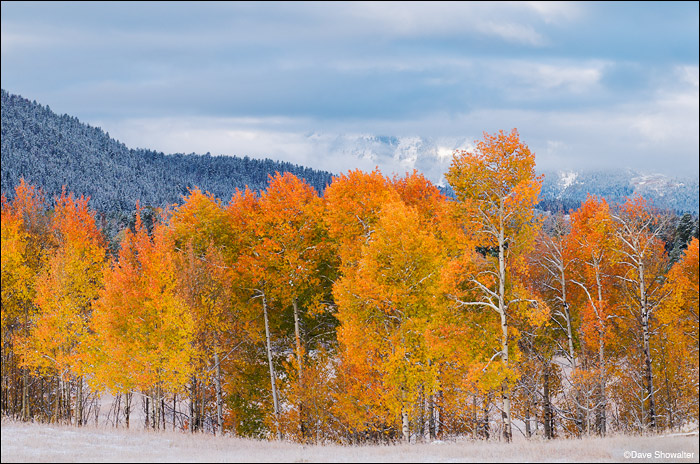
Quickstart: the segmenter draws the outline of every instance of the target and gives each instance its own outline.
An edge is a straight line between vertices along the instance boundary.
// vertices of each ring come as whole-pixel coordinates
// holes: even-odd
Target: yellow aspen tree
[[[478,246],[484,257],[479,266],[461,278],[470,285],[475,299],[468,301],[460,300],[459,304],[465,307],[473,306],[492,310],[499,316],[501,330],[499,360],[506,374],[502,387],[503,413],[503,434],[506,442],[512,439],[512,426],[510,398],[510,357],[512,333],[508,330],[515,311],[524,305],[526,312],[534,312],[534,300],[528,296],[514,275],[515,268],[523,265],[523,256],[532,245],[538,224],[534,216],[534,209],[541,186],[541,180],[535,176],[535,156],[521,140],[516,129],[507,134],[503,130],[493,135],[484,134],[484,140],[478,141],[473,151],[459,151],[455,153],[452,164],[446,176],[463,208],[464,226],[476,235]]]
[[[125,393],[139,390],[154,401],[154,428],[162,421],[158,407],[165,392],[179,392],[191,377],[193,362],[193,325],[192,316],[177,294],[177,280],[173,240],[164,225],[157,222],[150,237],[137,212],[135,231],[127,230],[123,239],[117,262],[104,271],[104,286],[94,306],[92,322],[96,335],[96,382],[116,392]]]
[[[335,285],[334,292],[341,324],[338,335],[345,367],[353,372],[355,377],[349,393],[357,404],[354,408],[356,416],[352,422],[359,427],[372,427],[372,417],[382,416],[381,410],[385,410],[391,414],[383,419],[392,424],[399,422],[404,440],[408,441],[411,435],[411,423],[416,424],[417,416],[414,411],[421,394],[433,392],[437,386],[436,372],[426,341],[426,335],[434,326],[441,305],[439,287],[442,250],[432,231],[424,226],[416,209],[399,202],[384,204],[377,221],[371,240],[362,247],[361,257],[353,273],[343,276]],[[368,392],[367,384],[376,386],[379,391]],[[372,332],[358,337],[359,331]]]
[[[29,393],[30,375],[29,369],[19,367],[20,360],[17,350],[17,339],[28,337],[37,309],[35,302],[37,274],[44,268],[46,252],[54,246],[50,229],[49,220],[45,210],[46,206],[42,192],[21,179],[20,184],[16,187],[12,201],[8,201],[3,194],[2,199],[2,305],[0,311],[2,323],[2,397],[3,413],[10,413],[27,420],[33,415]],[[16,404],[20,404],[20,410],[14,410]]]
[[[203,393],[206,380],[212,371],[216,394],[216,431],[221,434],[223,425],[224,407],[221,366],[225,356],[231,355],[226,348],[229,343],[235,344],[233,330],[237,317],[233,302],[232,289],[233,282],[230,259],[235,254],[233,234],[234,230],[228,227],[225,210],[220,201],[209,194],[194,188],[181,205],[172,211],[168,228],[173,237],[176,251],[177,289],[180,299],[186,304],[194,322],[193,339],[195,351],[193,375],[190,384],[190,415],[194,417],[197,410],[197,420],[190,418],[189,429],[194,432],[200,425],[199,413],[204,407],[197,392]]]

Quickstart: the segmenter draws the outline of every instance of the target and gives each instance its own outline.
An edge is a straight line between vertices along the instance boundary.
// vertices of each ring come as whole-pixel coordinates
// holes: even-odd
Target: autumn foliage
[[[147,216],[140,208],[111,250],[87,199],[67,193],[50,200],[22,181],[10,199],[2,197],[2,413],[25,419],[84,424],[95,411],[101,392],[112,393],[111,423],[131,426],[134,408],[142,407],[149,427],[317,442],[417,441],[461,435],[509,440],[515,434],[550,437],[678,429],[698,421],[698,231],[677,260],[671,258],[667,239],[674,219],[636,196],[619,206],[591,196],[578,210],[549,215],[536,210],[541,181],[535,174],[535,157],[516,131],[485,134],[472,150],[456,152],[446,178],[457,198],[450,198],[418,172],[392,177],[357,170],[336,176],[322,195],[290,173],[277,173],[262,192],[238,191],[227,203],[195,188],[179,204]]]

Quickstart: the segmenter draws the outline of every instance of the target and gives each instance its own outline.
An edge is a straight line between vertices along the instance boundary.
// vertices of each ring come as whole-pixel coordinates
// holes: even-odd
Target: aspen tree
[[[462,306],[476,306],[493,310],[500,317],[500,360],[508,377],[512,376],[510,369],[511,334],[509,327],[517,306],[522,305],[530,306],[532,300],[525,294],[518,292],[519,284],[513,277],[514,267],[522,265],[522,256],[530,247],[538,224],[534,217],[534,206],[538,200],[541,182],[535,175],[535,156],[521,140],[516,129],[507,134],[501,131],[494,135],[484,134],[484,140],[477,142],[474,151],[459,151],[455,153],[452,164],[446,177],[463,208],[465,222],[464,226],[476,234],[480,249],[484,251],[483,267],[468,275],[463,276],[478,296],[475,301],[461,301]],[[510,441],[512,437],[510,394],[510,380],[505,378],[502,385],[503,417],[504,425],[503,434],[506,441]]]

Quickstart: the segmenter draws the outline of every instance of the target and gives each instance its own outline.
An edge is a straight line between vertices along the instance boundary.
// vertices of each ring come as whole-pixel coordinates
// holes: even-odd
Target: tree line
[[[131,426],[136,408],[142,408],[147,426],[312,442],[334,441],[343,443],[412,441],[459,436],[510,441],[515,433],[553,437],[676,429],[698,421],[698,249],[697,226],[673,261],[663,239],[671,219],[636,196],[617,206],[592,196],[570,214],[542,214],[535,211],[542,180],[535,175],[535,156],[515,131],[486,134],[473,151],[456,151],[447,178],[456,198],[448,198],[418,172],[392,178],[356,170],[335,177],[322,194],[291,173],[275,174],[264,191],[239,190],[226,205],[213,195],[193,188],[180,205],[165,209],[155,218],[137,212],[133,225],[119,233],[119,249],[112,252],[87,199],[64,192],[50,203],[37,188],[21,180],[11,200],[2,199],[2,413],[19,419],[84,424],[98,417],[101,393],[110,392],[115,398],[109,413],[110,423]]]

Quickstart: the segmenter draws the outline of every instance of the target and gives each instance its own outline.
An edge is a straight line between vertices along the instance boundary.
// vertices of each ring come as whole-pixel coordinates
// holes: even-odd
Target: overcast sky
[[[522,138],[536,154],[539,169],[628,167],[665,174],[698,176],[699,130],[698,55],[698,2],[556,3],[552,2],[456,3],[276,3],[2,2],[2,88],[99,126],[129,146],[175,152],[267,156],[339,172],[350,167],[338,154],[318,154],[314,139],[359,134],[479,139],[486,132],[517,127]]]

